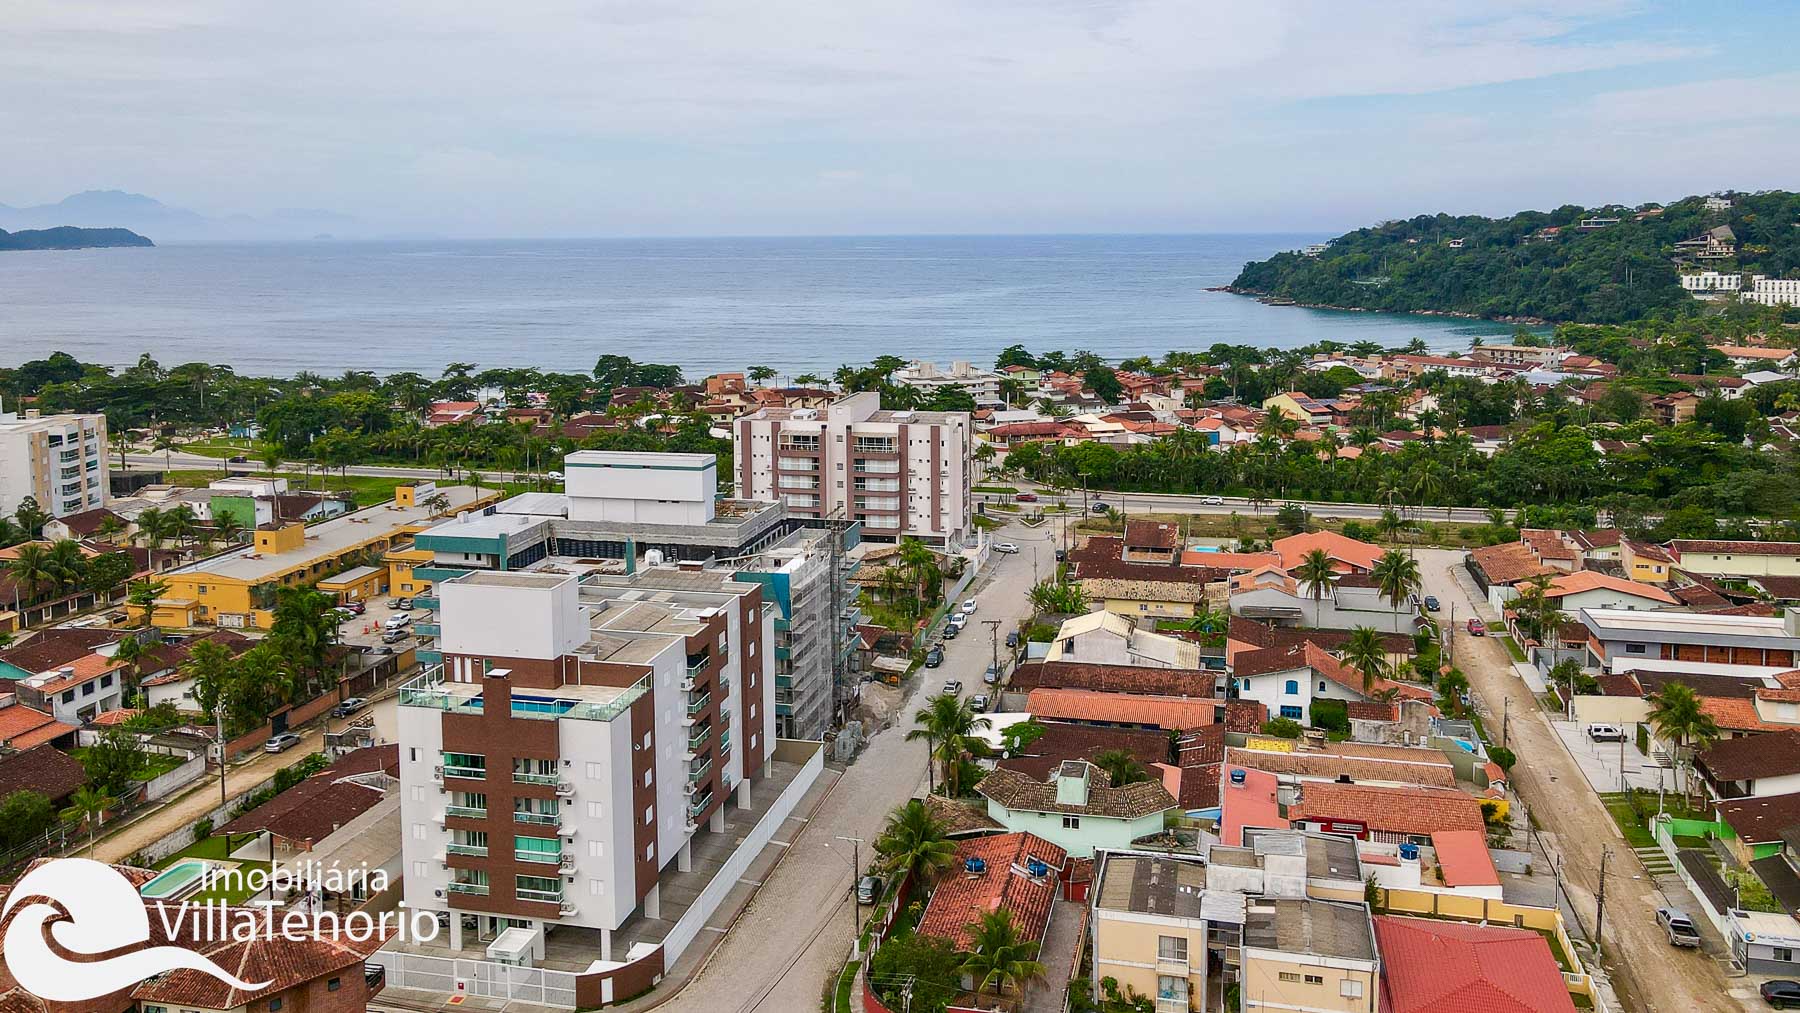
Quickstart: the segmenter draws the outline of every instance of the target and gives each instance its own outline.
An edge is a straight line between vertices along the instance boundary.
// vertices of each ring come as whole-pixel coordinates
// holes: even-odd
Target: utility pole
[[[860,845],[864,841],[860,838],[845,836],[835,836],[836,841],[851,843],[853,847],[852,870],[850,889],[852,904],[853,938],[853,957],[860,958],[861,954],[862,918],[859,903],[855,895],[858,880],[861,874],[860,859]]]
[[[1510,703],[1510,696],[1503,698],[1503,747],[1509,746]]]
[[[1626,783],[1625,758],[1625,746],[1624,737],[1620,736],[1619,745],[1620,783],[1620,790],[1622,794],[1627,793],[1628,789]]]
[[[982,621],[990,627],[990,631],[992,647],[992,668],[994,675],[994,685],[996,694],[1002,673],[998,661],[998,629],[1003,621],[991,619]]]
[[[1603,847],[1596,902],[1597,906],[1595,936],[1594,940],[1597,950],[1602,946],[1607,867],[1610,856],[1610,847]]]
[[[221,806],[227,802],[226,772],[226,742],[222,717],[224,700],[220,699],[215,701],[214,713],[215,717],[215,734],[217,742],[221,800]]]

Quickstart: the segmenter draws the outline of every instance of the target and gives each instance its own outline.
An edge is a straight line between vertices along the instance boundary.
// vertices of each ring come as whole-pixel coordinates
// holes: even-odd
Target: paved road
[[[1092,490],[1087,493],[1087,503],[1104,502],[1126,513],[1146,512],[1210,514],[1273,514],[1285,500],[1274,500],[1257,504],[1246,498],[1192,495],[1137,493]],[[1398,507],[1405,517],[1424,522],[1486,523],[1488,517],[1487,508],[1434,506],[1418,507]],[[1319,518],[1379,520],[1386,508],[1382,505],[1362,503],[1338,503],[1294,500]],[[1053,502],[1054,496],[1050,489],[1027,482],[1017,483],[1016,487],[1036,491],[1044,502]],[[1063,497],[1078,508],[1083,501],[1082,491],[1075,490]]]
[[[948,642],[943,666],[923,673],[895,726],[874,736],[866,750],[847,771],[700,973],[659,1009],[673,1013],[781,1013],[817,1009],[824,985],[844,960],[852,941],[852,904],[845,899],[852,882],[850,845],[834,839],[842,836],[874,840],[892,808],[926,790],[925,744],[904,741],[914,711],[948,679],[960,679],[965,697],[983,691],[982,675],[992,656],[992,642],[980,620],[1001,619],[1015,622],[1030,615],[1026,595],[1031,582],[1033,545],[1039,546],[1041,563],[1049,565],[1051,549],[1047,530],[1033,531],[1015,527],[998,535],[1021,545],[1021,554],[997,557],[974,586],[980,607],[967,633]],[[866,865],[870,849],[864,844],[861,855]]]
[[[1500,735],[1500,715],[1510,707],[1509,742],[1520,761],[1512,773],[1512,786],[1523,797],[1535,821],[1562,854],[1564,882],[1584,923],[1592,930],[1602,851],[1610,851],[1606,889],[1605,966],[1627,1009],[1652,1013],[1684,1011],[1728,1011],[1761,1006],[1740,1003],[1728,993],[1728,983],[1745,992],[1743,980],[1728,981],[1717,962],[1699,952],[1672,949],[1654,924],[1653,910],[1667,901],[1645,874],[1523,681],[1513,671],[1510,656],[1498,638],[1455,637],[1455,662],[1469,678],[1490,735]],[[1455,605],[1458,621],[1475,613],[1473,602],[1448,570],[1463,554],[1457,550],[1418,550],[1425,592]]]
[[[266,470],[260,461],[252,460],[247,463],[229,464],[222,458],[176,451],[170,454],[129,452],[124,456],[128,470],[197,470],[254,473]],[[347,467],[346,473],[353,476],[366,476],[441,479],[445,478],[444,471],[434,467],[411,467],[384,465],[360,465]],[[285,463],[278,469],[285,473],[303,474],[307,469],[303,464]],[[115,464],[118,458],[115,453],[111,459]],[[475,469],[486,475],[486,469]]]

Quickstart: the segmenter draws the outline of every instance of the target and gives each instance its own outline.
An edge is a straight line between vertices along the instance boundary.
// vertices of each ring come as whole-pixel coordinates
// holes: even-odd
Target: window
[[[1188,957],[1188,939],[1184,937],[1158,936],[1158,960],[1187,963]]]
[[[1324,693],[1327,687],[1325,681],[1321,680],[1319,683],[1318,689],[1320,693]]]
[[[1308,974],[1304,976],[1304,983],[1310,985],[1323,985],[1323,977],[1319,975]]]
[[[1303,708],[1292,705],[1284,705],[1279,708],[1279,717],[1297,720],[1301,720],[1303,716]]]
[[[340,990],[341,986],[341,978],[334,977],[328,980],[327,986],[328,991],[333,992]]]
[[[1773,959],[1777,961],[1786,962],[1793,962],[1793,948],[1783,947],[1773,947]]]
[[[64,692],[61,697],[61,701],[64,703],[72,703],[75,699],[76,694],[75,690],[71,689]]]
[[[1340,996],[1347,998],[1361,998],[1364,994],[1364,986],[1360,980],[1350,979],[1342,979],[1340,983]]]
[[[1301,976],[1297,973],[1287,972],[1279,972],[1278,976],[1280,981],[1290,983],[1297,983],[1301,980]]]
[[[1283,692],[1287,695],[1299,695],[1299,684],[1298,680],[1286,680]]]
[[[1076,830],[1080,828],[1080,818],[1076,816],[1064,815],[1062,818],[1062,828],[1068,830]]]
[[[93,696],[96,691],[96,685],[92,682],[87,682],[82,685],[81,690],[81,696]]]
[[[1646,649],[1645,645],[1641,644],[1626,644],[1626,653],[1631,654],[1644,654]]]
[[[283,1007],[283,999],[279,997],[270,998],[268,1008],[271,1013],[278,1013]]]

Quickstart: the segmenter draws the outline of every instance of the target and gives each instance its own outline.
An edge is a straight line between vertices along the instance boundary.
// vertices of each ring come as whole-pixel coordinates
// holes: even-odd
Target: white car
[[[564,480],[564,474],[559,471],[549,471],[545,473],[545,477],[552,481],[559,482]]]
[[[977,601],[974,597],[964,601],[962,608],[962,614],[966,616],[971,615],[977,610]]]
[[[1199,498],[1202,505],[1223,505],[1224,501],[1223,497],[1215,495],[1210,495]]]
[[[1007,554],[1018,553],[1021,549],[1016,543],[1006,542],[998,542],[993,545],[994,551]]]
[[[412,616],[407,613],[399,613],[391,616],[384,623],[384,628],[390,631],[403,629],[412,623]]]
[[[1596,742],[1623,742],[1627,738],[1624,731],[1619,725],[1600,723],[1588,724],[1586,731],[1589,738]]]

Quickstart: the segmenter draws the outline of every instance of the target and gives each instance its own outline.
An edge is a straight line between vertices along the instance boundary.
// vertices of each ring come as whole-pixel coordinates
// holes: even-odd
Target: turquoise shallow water
[[[122,365],[148,350],[167,365],[201,358],[257,374],[336,373],[348,368],[435,373],[452,361],[587,371],[603,352],[683,365],[692,375],[764,362],[787,373],[821,372],[883,354],[989,363],[1003,347],[1093,349],[1113,359],[1230,342],[1289,348],[1323,338],[1398,344],[1418,335],[1435,348],[1466,347],[1471,336],[1509,333],[1507,326],[1449,319],[1273,307],[1206,288],[1229,283],[1244,262],[1325,238],[1312,235],[1158,235],[648,239],[165,244],[157,248],[0,254],[0,364],[14,364],[61,348],[87,361]]]

